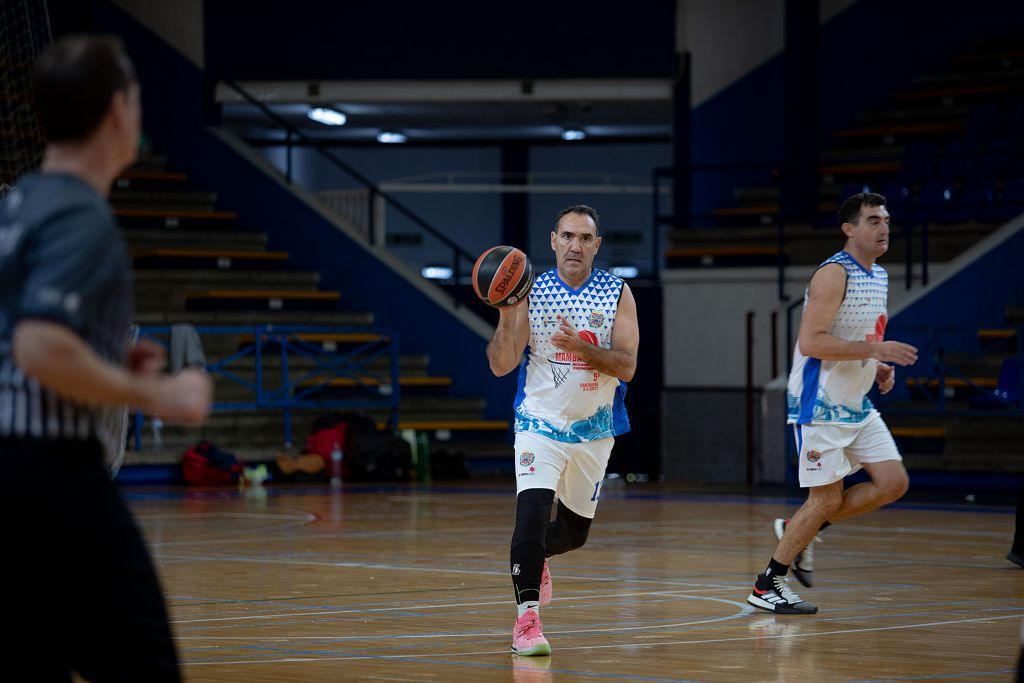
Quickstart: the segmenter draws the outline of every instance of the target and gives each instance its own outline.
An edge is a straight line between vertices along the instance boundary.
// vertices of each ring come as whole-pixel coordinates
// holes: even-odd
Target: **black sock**
[[[769,581],[770,581],[776,576],[786,577],[790,565],[783,564],[776,561],[773,556],[770,561],[768,566],[762,575]]]
[[[825,520],[819,528],[819,532],[820,532],[831,526],[831,523]]]

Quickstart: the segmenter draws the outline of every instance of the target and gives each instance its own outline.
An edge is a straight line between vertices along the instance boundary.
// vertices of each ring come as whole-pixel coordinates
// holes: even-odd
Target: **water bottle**
[[[153,450],[159,453],[162,449],[162,433],[163,421],[158,417],[154,416],[151,421],[153,444]]]
[[[335,442],[332,448],[330,462],[330,482],[332,486],[340,486],[342,483],[342,469],[343,453],[339,443]]]

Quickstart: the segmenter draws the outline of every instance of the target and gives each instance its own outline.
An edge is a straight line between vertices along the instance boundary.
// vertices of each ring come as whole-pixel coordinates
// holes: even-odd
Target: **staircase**
[[[143,328],[185,323],[201,326],[313,325],[364,328],[374,325],[372,313],[346,309],[344,293],[319,289],[320,273],[289,268],[289,253],[267,250],[267,233],[239,225],[235,212],[218,207],[217,192],[192,187],[186,174],[168,170],[166,158],[149,154],[116,181],[110,200],[134,263],[136,320]],[[428,355],[404,355],[399,360],[401,399],[399,428],[427,432],[432,450],[462,453],[476,471],[504,470],[508,454],[506,420],[483,420],[484,402],[482,398],[453,395],[451,377],[434,374]],[[148,415],[140,430],[141,448],[133,451],[131,439],[125,465],[177,465],[185,448],[204,438],[234,452],[246,462],[269,461],[282,446],[284,433],[282,412],[217,408],[204,428],[190,429],[168,425],[160,429],[159,444]],[[312,397],[325,399],[348,398],[368,388],[386,396],[392,391],[389,359],[384,358],[365,367],[358,381],[341,376],[318,388]],[[375,337],[372,333],[354,332],[303,335],[303,341],[331,354],[349,351]],[[208,363],[232,354],[253,340],[252,333],[202,335]],[[252,402],[252,392],[223,376],[214,374],[216,404]],[[329,409],[293,411],[293,437],[300,447],[314,418]],[[282,385],[281,356],[269,355],[262,360],[263,385],[268,388]],[[240,380],[255,381],[255,359],[251,356],[232,363],[231,370]],[[316,367],[311,359],[298,359],[288,363],[292,379]],[[387,410],[368,411],[382,429],[388,418]],[[301,384],[297,391],[322,383],[323,379]]]

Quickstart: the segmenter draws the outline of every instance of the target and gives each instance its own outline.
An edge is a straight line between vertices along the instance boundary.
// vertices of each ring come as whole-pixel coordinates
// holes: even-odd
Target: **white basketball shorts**
[[[879,414],[875,412],[860,424],[821,424],[793,425],[797,444],[799,480],[801,487],[814,487],[834,483],[862,468],[860,464],[890,460],[902,461],[901,456],[888,428]]]
[[[592,519],[595,515],[601,487],[612,448],[614,444],[614,438],[607,438],[585,443],[565,443],[528,432],[520,432],[515,434],[515,467],[517,486],[517,494],[527,489],[543,488],[555,491],[557,498],[571,511],[581,516]]]

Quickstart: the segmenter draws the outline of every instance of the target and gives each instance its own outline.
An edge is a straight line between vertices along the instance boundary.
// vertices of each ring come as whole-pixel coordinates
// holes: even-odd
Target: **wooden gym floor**
[[[744,600],[774,546],[770,521],[793,510],[799,500],[699,494],[652,484],[604,493],[587,546],[552,561],[554,602],[541,612],[553,656],[523,659],[509,654],[514,609],[506,562],[514,512],[513,486],[360,487],[187,492],[126,490],[161,573],[187,677],[189,681],[660,681],[860,681],[1009,681],[1013,676],[1024,608],[1024,571],[1004,560],[1013,531],[1012,509],[903,504],[828,528],[816,552],[817,586],[797,591],[821,608],[815,616],[776,616],[749,608]]]

